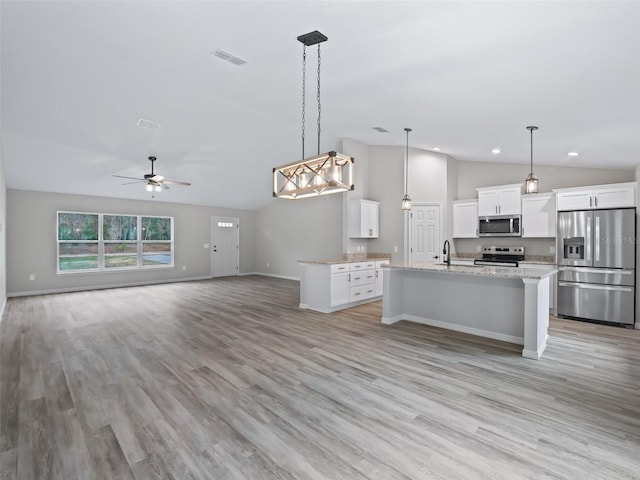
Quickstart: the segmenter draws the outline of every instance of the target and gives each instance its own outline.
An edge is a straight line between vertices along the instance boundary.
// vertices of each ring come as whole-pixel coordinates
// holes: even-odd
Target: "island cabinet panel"
[[[494,187],[478,188],[478,216],[519,215],[521,212],[521,198],[522,184],[507,185]]]
[[[554,190],[557,196],[557,211],[581,210],[636,207],[637,185],[636,181],[627,183],[606,185]]]
[[[556,209],[555,196],[552,192],[545,194],[534,194],[522,197],[522,237],[529,238],[555,237],[556,233]]]
[[[349,280],[350,272],[346,272],[344,273],[335,273],[331,274],[331,282],[330,305],[331,307],[342,305],[350,302]]]
[[[452,203],[453,227],[453,238],[478,238],[478,200],[464,200],[462,201],[456,201]]]
[[[350,238],[378,238],[379,234],[379,202],[375,201],[360,199],[355,199],[350,201],[349,212],[349,220],[348,229]]]

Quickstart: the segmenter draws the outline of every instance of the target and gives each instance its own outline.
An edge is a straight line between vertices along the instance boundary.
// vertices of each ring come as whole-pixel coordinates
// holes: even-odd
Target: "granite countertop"
[[[363,262],[373,260],[391,260],[391,254],[381,253],[370,253],[366,254],[360,253],[351,253],[349,254],[344,254],[342,257],[331,259],[298,260],[297,263],[318,264],[328,264],[326,265],[346,263]]]
[[[385,268],[395,270],[422,271],[432,273],[455,274],[502,278],[523,279],[540,279],[551,276],[558,271],[554,269],[538,269],[505,267],[454,265],[449,266],[442,264],[431,264],[423,263],[405,264],[402,263],[398,264],[391,264]]]

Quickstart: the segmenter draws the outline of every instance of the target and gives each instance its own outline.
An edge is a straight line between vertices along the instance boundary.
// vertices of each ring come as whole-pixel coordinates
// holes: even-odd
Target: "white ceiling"
[[[1,1],[1,117],[3,155],[9,188],[145,199],[151,198],[141,185],[124,185],[112,174],[140,176],[149,171],[148,155],[157,155],[156,172],[175,180],[192,181],[192,187],[175,187],[156,195],[157,200],[255,209],[271,200],[271,168],[300,158],[302,45],[295,38],[316,28],[330,38],[322,47],[322,151],[336,148],[341,137],[349,137],[368,144],[405,145],[404,127],[413,127],[409,145],[427,150],[437,146],[458,160],[522,163],[525,178],[529,160],[529,134],[527,124],[541,127],[534,135],[535,164],[633,169],[640,161],[640,2],[538,2],[455,2],[345,1],[341,2],[49,1]],[[309,50],[307,156],[316,153],[314,90],[316,58],[314,46]],[[211,55],[219,47],[249,61],[238,68]],[[135,125],[140,117],[160,123],[158,130],[144,130]],[[390,133],[375,133],[373,126],[386,127]],[[499,156],[489,153],[494,146],[503,149]],[[566,156],[573,149],[581,154],[577,159]]]

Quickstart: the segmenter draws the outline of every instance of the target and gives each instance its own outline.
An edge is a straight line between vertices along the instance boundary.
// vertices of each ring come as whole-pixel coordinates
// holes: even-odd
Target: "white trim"
[[[538,348],[537,351],[533,350],[525,349],[522,350],[522,357],[538,360],[540,359],[547,346],[546,339],[545,340]],[[548,334],[547,337],[548,339]]]
[[[483,337],[507,342],[520,345],[524,345],[524,338],[499,333],[455,324],[412,315],[405,314],[403,315],[397,315],[393,317],[382,317],[382,323],[387,324],[391,324],[401,320],[405,320],[437,327]]]
[[[7,302],[7,297],[5,297],[4,301],[1,308],[0,309],[0,324],[2,321],[5,309]]]
[[[90,286],[70,287],[55,289],[15,292],[7,293],[7,297],[16,297],[62,293],[66,293],[82,291],[99,290],[105,289],[129,287],[151,285],[183,282],[192,281],[211,280],[211,277],[207,276],[201,276],[197,277],[193,277],[172,279],[150,281],[132,282],[115,284],[95,285]]]

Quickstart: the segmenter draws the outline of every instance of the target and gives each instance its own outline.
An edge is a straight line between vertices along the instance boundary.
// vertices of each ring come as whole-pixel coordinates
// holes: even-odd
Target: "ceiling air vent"
[[[137,123],[137,126],[141,128],[150,129],[158,129],[160,126],[160,124],[147,119],[140,118]]]
[[[237,66],[239,66],[247,63],[247,61],[243,59],[221,49],[219,49],[214,52],[215,56],[222,59],[227,61]]]
[[[377,126],[376,127],[372,127],[372,129],[378,132],[383,133],[389,133],[389,131],[383,127]]]

